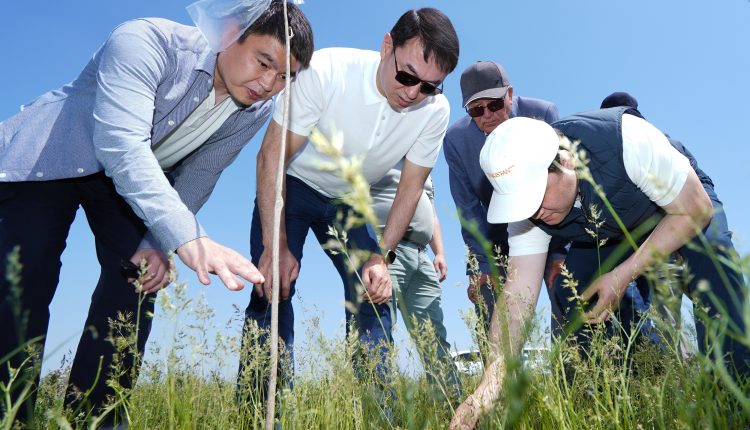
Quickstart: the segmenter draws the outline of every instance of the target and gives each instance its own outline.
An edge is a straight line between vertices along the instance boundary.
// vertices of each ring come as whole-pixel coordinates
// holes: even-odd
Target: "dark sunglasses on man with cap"
[[[424,81],[417,77],[405,71],[400,70],[396,59],[395,50],[394,51],[394,61],[397,73],[395,77],[396,81],[405,86],[411,87],[421,83],[419,91],[423,94],[428,96],[442,94],[442,82],[436,85],[435,83]]]
[[[504,98],[494,99],[488,102],[484,105],[479,104],[479,105],[465,108],[467,112],[470,117],[481,117],[484,113],[486,107],[490,112],[494,112],[498,111],[504,107]]]

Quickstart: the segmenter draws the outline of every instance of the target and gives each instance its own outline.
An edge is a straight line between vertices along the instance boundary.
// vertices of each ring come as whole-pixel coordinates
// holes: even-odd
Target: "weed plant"
[[[596,428],[607,429],[658,428],[743,428],[750,424],[744,407],[750,388],[746,381],[737,383],[736,390],[728,389],[717,370],[717,359],[699,355],[684,361],[676,351],[664,351],[651,345],[631,345],[627,336],[608,338],[594,328],[589,354],[583,357],[573,345],[555,344],[545,358],[545,366],[525,369],[517,358],[508,361],[509,377],[506,382],[503,400],[481,423],[486,428]],[[113,398],[113,404],[125,400],[132,429],[249,429],[262,428],[263,412],[261,399],[255,398],[242,405],[237,402],[235,381],[226,377],[226,369],[235,367],[235,357],[239,356],[239,334],[212,326],[212,311],[203,302],[186,299],[184,283],[161,294],[161,308],[175,327],[172,345],[152,355],[164,358],[145,363],[136,389]],[[424,376],[412,376],[395,371],[390,383],[392,398],[387,399],[388,411],[382,407],[380,386],[372,377],[358,378],[349,362],[356,339],[330,339],[313,323],[307,330],[307,342],[299,358],[310,370],[294,377],[294,388],[281,390],[278,424],[281,428],[359,429],[366,428],[393,428],[416,429],[445,428],[452,414],[452,407]],[[73,411],[61,410],[67,369],[61,368],[45,376],[37,392],[37,426],[41,428],[69,428],[86,426],[74,420]],[[267,367],[267,354],[262,345],[248,341],[251,363],[261,369]],[[2,387],[5,402],[2,429],[14,428],[8,387]],[[470,391],[477,382],[475,377],[464,377],[462,385]],[[98,417],[91,417],[87,424],[95,427]],[[379,363],[378,359],[369,364],[371,370]],[[197,321],[183,326],[180,321]],[[17,375],[26,375],[23,369],[18,369]],[[631,350],[632,359],[623,359]],[[665,339],[675,334],[665,333]]]
[[[724,364],[710,354],[683,360],[673,344],[666,343],[666,351],[650,344],[631,344],[628,336],[610,337],[593,327],[591,348],[585,356],[573,345],[559,342],[552,345],[540,366],[526,368],[518,358],[507,360],[508,373],[501,403],[480,421],[482,428],[639,429],[746,428],[750,423],[750,415],[745,407],[750,387],[747,381],[736,381],[734,388],[727,385],[719,370]],[[261,399],[250,397],[247,403],[239,403],[233,374],[239,354],[240,332],[229,324],[216,326],[211,308],[200,298],[188,299],[184,283],[160,292],[161,317],[169,320],[174,332],[171,345],[148,345],[157,350],[152,361],[145,362],[136,388],[112,398],[112,403],[124,403],[132,429],[255,429],[263,426],[264,412]],[[374,369],[381,360],[375,357],[367,367],[370,375],[355,375],[350,358],[357,339],[327,336],[313,320],[296,361],[304,363],[307,371],[293,376],[293,388],[287,386],[280,391],[276,427],[292,429],[363,429],[376,428],[425,429],[446,428],[454,407],[426,376],[401,373],[396,366],[388,383],[389,398],[382,400],[381,381],[376,381]],[[96,427],[97,417],[91,417],[84,423],[74,420],[73,412],[61,409],[68,363],[43,377],[37,392],[36,427],[56,429]],[[0,428],[14,429],[9,389],[2,385],[3,415]],[[250,342],[248,353],[257,368],[267,368],[267,352],[261,344]],[[474,389],[478,377],[463,375],[462,382],[467,393]],[[747,271],[747,260],[737,262]],[[17,375],[29,375],[23,369],[17,369]],[[711,325],[726,329],[726,322]],[[675,333],[664,333],[664,338],[674,338]],[[426,332],[423,341],[434,338]],[[122,340],[123,349],[131,343]]]

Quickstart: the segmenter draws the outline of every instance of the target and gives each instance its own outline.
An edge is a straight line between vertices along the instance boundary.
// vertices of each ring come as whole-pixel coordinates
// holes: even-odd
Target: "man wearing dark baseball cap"
[[[515,96],[505,69],[499,64],[489,61],[477,61],[466,69],[461,76],[462,103],[468,114],[449,127],[444,142],[445,157],[449,167],[449,178],[452,197],[462,220],[462,235],[471,255],[478,261],[478,270],[467,266],[467,273],[470,277],[468,295],[471,301],[475,303],[477,313],[485,330],[489,330],[489,317],[492,313],[495,301],[491,282],[492,266],[495,261],[494,256],[486,255],[480,241],[467,227],[472,224],[476,225],[480,236],[489,241],[492,249],[501,249],[500,255],[507,255],[507,224],[490,225],[487,221],[487,212],[492,194],[492,186],[483,173],[479,164],[479,154],[485,142],[486,136],[502,123],[512,117],[525,117],[536,118],[551,123],[558,119],[558,110],[554,104],[544,100]],[[558,251],[550,254],[550,261],[564,258],[564,248],[557,246]],[[553,279],[557,273],[551,269],[545,279]],[[504,268],[499,267],[499,274],[505,276]],[[559,265],[549,264],[550,269]],[[553,318],[553,333],[556,325]]]
[[[510,91],[512,96],[512,88],[508,80],[507,75],[503,67],[497,63],[486,61],[478,61],[464,71],[461,76],[462,102],[464,107],[471,102],[478,99],[502,99]]]

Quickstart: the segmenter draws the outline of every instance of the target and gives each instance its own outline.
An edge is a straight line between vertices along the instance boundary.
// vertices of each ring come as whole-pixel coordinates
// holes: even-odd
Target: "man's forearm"
[[[503,294],[499,296],[491,319],[489,360],[481,382],[473,394],[486,409],[493,406],[499,395],[503,383],[507,356],[520,353],[525,339],[525,328],[532,318],[535,310],[541,285],[541,277],[545,262],[546,254],[537,254],[510,258],[509,265],[509,278],[505,285]]]
[[[386,249],[394,250],[403,237],[414,215],[419,197],[422,191],[421,187],[414,192],[414,190],[399,190],[390,211],[386,225],[383,233],[382,246]]]
[[[445,254],[443,242],[441,226],[434,206],[433,205],[434,221],[434,226],[433,235],[430,241],[430,245],[435,255]]]
[[[539,260],[537,256],[523,256],[522,258],[536,259],[539,267],[532,273],[519,274],[516,266],[509,262],[509,278],[505,285],[503,295],[497,299],[491,322],[490,340],[492,347],[491,355],[518,354],[523,346],[525,337],[525,327],[533,317],[541,286],[541,271],[544,260]]]
[[[264,137],[261,149],[258,154],[256,165],[256,195],[263,236],[262,240],[264,247],[270,248],[274,229],[274,211],[276,202],[275,187],[280,154],[279,153],[279,146],[281,131],[281,127],[272,120]],[[286,235],[285,222],[280,222],[280,242],[286,244]],[[285,198],[286,184],[286,177],[285,173],[282,177],[282,203]],[[283,209],[281,220],[285,219]]]
[[[659,223],[635,253],[612,270],[623,283],[628,283],[642,274],[657,261],[682,247],[697,235],[697,227],[693,219],[687,215],[671,215],[667,214]]]
[[[629,258],[615,268],[613,272],[620,280],[621,284],[629,282],[639,276],[658,259],[670,254],[685,245],[691,240],[709,223],[713,213],[712,203],[695,173],[691,170],[683,188],[673,202],[663,207],[666,214],[659,222],[649,236]]]
[[[394,250],[403,237],[415,213],[418,202],[424,189],[425,182],[432,168],[419,166],[405,159],[399,184],[397,190],[393,205],[389,213],[381,244],[386,249]]]

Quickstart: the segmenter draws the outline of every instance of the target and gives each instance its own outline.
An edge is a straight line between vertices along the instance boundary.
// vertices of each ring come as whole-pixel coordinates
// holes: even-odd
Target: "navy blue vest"
[[[652,202],[643,192],[638,189],[628,177],[623,160],[622,115],[630,109],[626,107],[617,107],[586,112],[567,117],[551,125],[573,141],[579,141],[578,150],[584,150],[589,161],[587,166],[595,183],[600,186],[613,209],[629,232],[632,232],[647,221],[653,226],[663,216],[660,207]],[[597,240],[608,239],[621,240],[624,236],[623,231],[610,211],[596,192],[593,185],[582,179],[578,180],[581,208],[574,207],[568,215],[557,225],[551,226],[535,220],[531,220],[550,235],[581,244],[595,245]],[[596,227],[597,219],[593,216],[596,211],[601,212],[597,222],[603,222],[602,226]],[[645,239],[644,232],[639,239]]]

